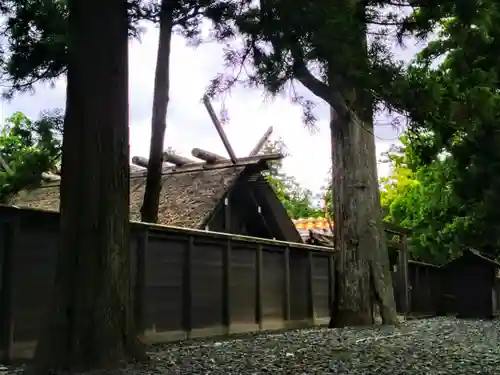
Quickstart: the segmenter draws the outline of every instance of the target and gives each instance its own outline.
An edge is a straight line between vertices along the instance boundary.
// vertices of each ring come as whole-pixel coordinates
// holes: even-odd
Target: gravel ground
[[[381,375],[414,374],[431,375],[448,374],[452,375],[500,374],[500,347],[498,338],[500,333],[500,321],[472,321],[447,318],[408,321],[397,328],[380,326],[373,328],[348,328],[340,330],[316,329],[289,331],[285,333],[263,334],[230,340],[180,343],[155,347],[151,352],[152,364],[145,367],[130,367],[121,371],[115,375],[233,374],[237,375],[278,374],[296,374]]]

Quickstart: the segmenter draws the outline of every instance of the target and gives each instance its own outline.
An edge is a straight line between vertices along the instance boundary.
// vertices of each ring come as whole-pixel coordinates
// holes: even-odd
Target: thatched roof
[[[159,208],[159,224],[193,228],[202,228],[207,220],[227,191],[236,181],[244,170],[245,166],[216,169],[200,169],[195,171],[164,174],[162,180],[162,189]],[[40,209],[57,212],[59,208],[59,184],[52,184],[27,192],[22,192],[12,201],[13,205]],[[144,194],[146,178],[144,173],[137,175],[132,174],[130,192],[130,208],[132,220],[140,220],[140,210]]]

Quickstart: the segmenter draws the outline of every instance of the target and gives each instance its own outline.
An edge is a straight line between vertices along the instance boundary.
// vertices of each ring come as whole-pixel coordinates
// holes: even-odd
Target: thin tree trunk
[[[162,157],[166,126],[166,120],[169,98],[170,80],[169,82],[171,41],[173,29],[173,9],[171,0],[163,0],[160,18],[160,26],[154,88],[150,149],[146,185],[141,213],[142,221],[156,223],[158,219],[159,198],[161,193],[162,163]]]
[[[136,335],[132,314],[130,280],[129,215],[128,81],[127,0],[69,0],[68,5],[70,14],[69,23],[69,61],[67,83],[67,97],[63,144],[61,195],[60,239],[53,296],[47,330],[39,340],[35,355],[34,374],[43,374],[99,368],[113,368],[130,359],[144,359],[145,355]]]

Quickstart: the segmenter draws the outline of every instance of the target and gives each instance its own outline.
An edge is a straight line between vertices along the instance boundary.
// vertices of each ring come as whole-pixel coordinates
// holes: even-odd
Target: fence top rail
[[[384,230],[387,232],[398,235],[406,236],[410,236],[412,232],[410,229],[401,227],[392,223],[387,222],[383,222]]]
[[[422,266],[434,268],[439,268],[442,266],[438,265],[429,263],[418,261],[412,260],[408,260],[408,263]]]
[[[244,242],[248,242],[265,245],[270,245],[300,249],[317,251],[318,252],[328,252],[332,253],[334,251],[331,247],[314,245],[310,244],[290,242],[278,240],[260,238],[250,236],[227,233],[208,231],[197,229],[172,226],[141,222],[131,220],[130,223],[136,226],[150,230],[154,230],[160,232],[169,233],[173,232],[182,235],[204,237],[209,237],[221,239],[234,240]],[[21,207],[10,205],[0,204],[0,209],[5,210],[13,210],[16,212],[31,212],[43,214],[43,213],[58,216],[58,212],[40,209],[39,208]]]
[[[323,252],[333,252],[333,249],[329,247],[300,243],[290,242],[278,240],[261,238],[243,235],[203,230],[197,229],[163,225],[157,224],[140,222],[136,221],[131,221],[132,224],[146,228],[150,230],[155,230],[168,232],[172,233],[173,232],[183,235],[204,237],[208,237],[238,241],[255,243],[265,245],[265,244],[283,247],[298,248],[306,250],[313,250]]]

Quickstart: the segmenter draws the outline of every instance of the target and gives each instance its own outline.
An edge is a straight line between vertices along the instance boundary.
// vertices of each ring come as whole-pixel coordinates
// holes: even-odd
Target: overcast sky
[[[282,137],[291,155],[283,162],[287,173],[296,177],[301,184],[317,194],[324,183],[330,164],[330,151],[327,108],[319,99],[315,99],[317,103],[318,131],[312,135],[304,126],[301,119],[301,109],[291,104],[285,96],[272,101],[264,100],[263,91],[240,88],[232,91],[231,95],[225,99],[225,105],[229,113],[230,120],[225,129],[229,139],[238,156],[246,156],[269,126],[274,126],[273,138]],[[210,80],[222,69],[221,48],[215,44],[203,45],[195,49],[186,45],[182,37],[174,36],[171,59],[171,99],[168,110],[165,146],[170,146],[188,157],[192,148],[199,147],[224,155],[224,148],[200,100]],[[148,156],[150,132],[150,121],[158,32],[156,28],[149,28],[139,41],[130,41],[130,137],[131,155]],[[36,118],[41,110],[65,107],[65,80],[60,80],[55,87],[37,86],[35,93],[19,95],[9,102],[1,103],[1,117],[5,118],[17,111],[23,112],[30,118]],[[376,126],[377,153],[385,151],[394,143],[400,131],[386,125]],[[403,50],[397,49],[398,57],[407,60],[416,52],[415,46],[410,46]],[[379,167],[379,175],[387,174],[387,167],[383,165]],[[213,102],[216,112],[221,108],[220,102]],[[375,123],[388,123],[383,118]]]

